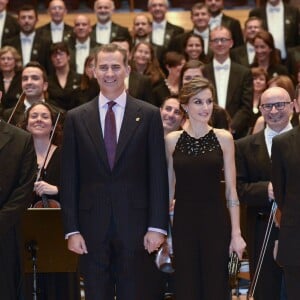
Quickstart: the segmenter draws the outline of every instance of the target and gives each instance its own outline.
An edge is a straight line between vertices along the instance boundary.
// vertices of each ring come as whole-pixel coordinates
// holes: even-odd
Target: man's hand
[[[85,242],[81,234],[77,233],[76,234],[72,234],[68,239],[68,249],[71,251],[76,253],[77,254],[86,254],[88,253]]]
[[[152,231],[149,231],[145,234],[144,239],[144,244],[145,250],[147,250],[149,254],[155,251],[157,251],[165,240],[166,236],[161,233]]]
[[[270,182],[269,181],[268,188],[268,198],[274,200],[275,199],[273,189],[272,183]]]

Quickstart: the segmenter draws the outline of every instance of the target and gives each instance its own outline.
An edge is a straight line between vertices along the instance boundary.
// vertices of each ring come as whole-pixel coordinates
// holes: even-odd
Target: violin
[[[11,113],[7,121],[8,124],[10,124],[17,109],[20,103],[24,100],[25,96],[25,95],[24,91],[23,91],[20,96]]]
[[[34,208],[59,208],[61,207],[59,202],[53,199],[48,199],[48,196],[44,194],[41,196],[41,200],[36,202],[33,207]],[[60,117],[60,113],[58,113],[49,141],[49,145],[48,145],[45,158],[41,167],[38,172],[36,182],[41,180],[41,175],[44,170],[45,172],[45,165],[50,152],[53,137]]]

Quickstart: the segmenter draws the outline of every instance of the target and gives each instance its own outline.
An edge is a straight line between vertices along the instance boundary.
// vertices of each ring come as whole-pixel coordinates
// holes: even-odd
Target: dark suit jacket
[[[286,65],[291,76],[292,74],[296,83],[297,75],[299,69],[300,59],[300,46],[298,46],[287,50],[287,58]]]
[[[248,59],[247,49],[246,45],[241,45],[241,46],[231,49],[230,54],[231,59],[237,63],[238,63],[247,67],[251,66],[250,65]]]
[[[6,18],[4,24],[3,32],[2,37],[1,44],[2,46],[6,44],[7,40],[15,36],[20,32],[20,28],[16,18],[11,15],[8,13],[7,12]]]
[[[297,7],[293,7],[284,3],[284,28],[285,44],[287,48],[292,47],[294,47],[300,44],[300,34],[299,30],[300,16],[299,10]],[[266,7],[259,7],[261,8],[256,8],[250,11],[249,16],[254,16],[258,17],[263,20],[263,25],[266,30],[268,30],[269,26],[267,23]]]
[[[8,92],[5,92],[4,87],[3,76],[1,72],[0,73],[0,89],[3,93],[1,101],[1,104],[4,110],[5,109],[10,108],[14,106],[17,102],[22,92],[21,81],[21,72],[17,72],[13,78],[11,83],[7,91]]]
[[[35,39],[34,37],[30,60],[39,62],[41,65],[45,67],[48,72],[51,68],[50,56],[49,52],[50,48],[50,44],[49,40],[45,39],[39,34],[36,31]],[[14,47],[19,53],[22,57],[22,52],[20,35],[18,35],[8,40],[7,39],[6,45],[9,45]]]
[[[180,34],[184,33],[184,29],[183,28],[173,24],[167,21],[166,24],[165,32],[164,37],[164,42],[163,46],[166,48],[168,48],[169,44],[175,36],[179,35]]]
[[[126,249],[143,249],[143,237],[149,226],[166,230],[168,222],[168,188],[162,123],[158,109],[147,103],[135,99],[128,95],[125,111],[118,142],[115,163],[113,169],[109,167],[99,115],[98,97],[87,103],[68,112],[64,126],[64,137],[62,153],[62,169],[61,198],[65,233],[80,231],[86,242],[89,253],[95,252],[107,234],[111,219],[115,220],[115,229],[117,235]]]
[[[38,34],[49,40],[52,44],[53,43],[52,39],[51,30],[51,24],[50,22],[42,26],[37,29]],[[64,24],[63,37],[62,41],[67,42],[71,36],[73,32],[73,27],[65,23]]]
[[[29,206],[32,195],[33,187],[33,183],[36,177],[37,164],[35,152],[31,136],[26,132],[13,126],[7,124],[2,120],[0,123],[0,163],[1,167],[0,178],[0,250],[1,254],[0,259],[0,288],[3,299],[20,299],[20,259],[19,255],[20,251],[20,244],[20,219],[25,208]]]
[[[111,31],[110,42],[115,38],[118,37],[122,37],[127,39],[131,41],[131,36],[127,27],[124,27],[120,25],[113,22],[112,23]],[[97,41],[96,36],[96,28],[97,24],[96,24],[92,27],[92,31],[91,36],[95,41]]]
[[[242,45],[244,44],[244,40],[242,31],[241,26],[239,20],[236,19],[231,17],[224,14],[223,14],[221,22],[221,25],[229,29],[232,35],[232,40],[233,38],[234,43],[233,47],[237,47]]]
[[[300,175],[300,158],[299,154],[300,144],[300,127],[298,126],[291,130],[278,136],[273,139],[272,152],[272,181],[277,204],[282,213],[279,237],[279,246],[277,259],[280,264],[284,266],[300,266],[300,237],[299,233],[300,229],[300,203],[299,199],[300,189],[299,181]]]
[[[229,114],[232,119],[231,124],[231,128],[236,131],[235,138],[238,138],[243,136],[247,133],[252,112],[253,82],[251,73],[249,69],[232,61],[231,60],[231,65],[229,79],[228,83],[226,105],[225,109],[227,110]],[[216,85],[215,79],[214,75],[213,64],[209,62],[204,68],[203,72],[205,77],[212,81],[215,87]]]
[[[144,75],[141,75],[141,74],[137,72],[131,71],[129,75],[128,88],[128,92],[132,97],[148,102],[153,103],[151,102],[152,98],[152,91],[151,87],[152,85],[151,80],[148,76]]]

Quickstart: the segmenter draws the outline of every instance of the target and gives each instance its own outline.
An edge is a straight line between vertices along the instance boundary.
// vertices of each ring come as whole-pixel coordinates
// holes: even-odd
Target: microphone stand
[[[32,265],[33,273],[33,300],[37,300],[37,263],[37,251],[38,249],[36,241],[32,240],[28,243],[27,248],[28,252],[31,254]]]

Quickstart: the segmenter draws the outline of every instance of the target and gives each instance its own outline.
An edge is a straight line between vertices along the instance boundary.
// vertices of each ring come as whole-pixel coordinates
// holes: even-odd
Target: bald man
[[[272,87],[265,91],[261,97],[260,111],[266,123],[266,128],[255,134],[236,141],[237,188],[240,202],[247,205],[246,223],[247,230],[246,237],[250,263],[250,269],[251,279],[253,277],[257,264],[268,222],[271,207],[274,200],[273,186],[271,180],[271,150],[273,137],[287,131],[291,130],[292,126],[290,122],[290,117],[293,111],[293,104],[287,91],[279,87]],[[273,251],[278,235],[278,229],[274,225],[271,231],[270,237],[261,269],[259,278],[254,296],[256,300],[263,300],[267,299],[280,300],[283,273],[281,268],[276,262],[273,256]]]

